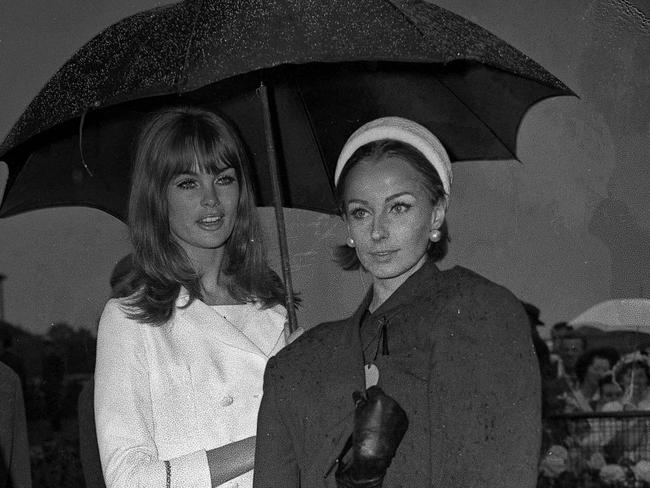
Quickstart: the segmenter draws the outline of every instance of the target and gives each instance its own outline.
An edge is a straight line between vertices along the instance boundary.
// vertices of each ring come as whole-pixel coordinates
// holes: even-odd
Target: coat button
[[[234,400],[232,396],[228,395],[227,395],[220,400],[220,404],[222,407],[226,407],[231,405],[232,404]]]

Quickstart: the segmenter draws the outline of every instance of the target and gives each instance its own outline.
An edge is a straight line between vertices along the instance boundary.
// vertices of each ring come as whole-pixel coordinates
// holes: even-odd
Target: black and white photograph
[[[0,6],[0,488],[650,488],[650,2],[644,0],[254,0],[4,0]]]

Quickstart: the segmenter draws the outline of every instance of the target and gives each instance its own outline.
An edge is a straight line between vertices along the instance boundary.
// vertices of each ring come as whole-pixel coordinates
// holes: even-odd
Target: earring
[[[440,240],[442,236],[442,235],[439,229],[433,229],[430,233],[429,237],[430,241],[435,242],[441,241]]]
[[[354,249],[355,245],[355,242],[353,238],[352,237],[348,237],[346,240],[347,247],[348,246]]]

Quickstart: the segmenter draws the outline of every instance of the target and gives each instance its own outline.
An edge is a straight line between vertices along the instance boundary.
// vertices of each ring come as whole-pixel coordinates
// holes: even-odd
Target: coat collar
[[[429,294],[440,286],[443,275],[433,260],[428,260],[412,275],[383,303],[373,312],[372,316],[379,316],[399,312],[404,306],[411,306],[416,298],[425,294]],[[371,302],[373,297],[372,286],[368,291],[363,301],[353,316],[353,320],[358,324]]]
[[[232,347],[267,358],[278,350],[279,346],[283,345],[285,317],[275,307],[265,310],[268,323],[260,324],[266,331],[264,340],[258,345],[211,307],[200,300],[196,299],[189,304],[189,292],[182,287],[176,300],[175,316],[173,322],[184,321],[192,323],[195,327],[210,328],[214,338],[219,341]]]

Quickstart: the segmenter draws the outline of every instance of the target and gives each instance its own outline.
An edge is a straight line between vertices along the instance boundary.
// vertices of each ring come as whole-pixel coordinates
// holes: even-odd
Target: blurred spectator
[[[557,373],[557,378],[564,378],[573,389],[577,388],[577,380],[575,370],[575,366],[578,359],[584,352],[586,347],[586,341],[585,337],[572,330],[565,333],[559,343],[559,347],[558,354],[560,358],[560,366]]]
[[[48,418],[54,431],[59,431],[61,427],[63,391],[63,383],[65,371],[65,363],[58,352],[54,343],[49,340],[45,340],[44,345],[44,354],[42,366],[42,389]]]
[[[568,325],[567,322],[558,322],[552,327],[550,332],[551,340],[550,360],[554,370],[554,377],[561,377],[563,374],[563,368],[560,353],[560,348],[562,340],[566,334],[573,331],[573,327]]]
[[[616,382],[623,388],[623,394],[620,400],[604,406],[608,411],[625,410],[641,410],[646,411],[650,410],[650,367],[647,355],[638,352],[634,352],[623,357],[615,367],[614,372]]]
[[[13,336],[9,330],[3,330],[2,335],[2,340],[0,346],[0,361],[11,368],[19,377],[22,389],[24,392],[26,384],[26,378],[25,369],[22,360],[14,350],[14,345]]]
[[[605,404],[612,402],[619,402],[622,397],[623,390],[619,384],[615,381],[612,373],[609,373],[600,379],[599,384],[599,397],[596,406],[596,411],[602,411]]]
[[[0,488],[31,488],[32,484],[26,421],[23,395],[19,377],[12,369],[5,365],[0,363]]]
[[[628,411],[641,410],[646,411],[650,410],[650,391],[648,387],[650,382],[650,364],[647,355],[637,351],[624,356],[614,368],[615,381],[620,384],[623,390],[623,394],[620,400],[606,403],[602,410],[607,412],[624,410]],[[626,458],[635,461],[641,459],[650,459],[650,423],[641,417],[622,422],[621,427],[605,448],[607,456],[612,459]]]
[[[560,344],[564,336],[569,332],[573,331],[573,327],[566,322],[559,322],[554,324],[551,330],[551,339],[552,343],[551,350],[554,354],[559,354]]]
[[[566,410],[576,411],[591,412],[596,410],[596,405],[599,399],[599,382],[612,368],[617,363],[619,356],[618,352],[613,348],[600,348],[587,351],[579,357],[575,364],[575,371],[577,382],[577,388],[572,389],[571,394],[568,398]]]

